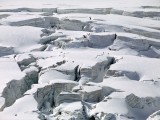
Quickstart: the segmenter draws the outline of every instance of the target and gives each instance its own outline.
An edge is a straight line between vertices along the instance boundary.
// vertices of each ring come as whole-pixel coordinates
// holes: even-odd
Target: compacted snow
[[[160,120],[160,0],[79,0],[5,0],[1,0],[0,3],[0,120]]]

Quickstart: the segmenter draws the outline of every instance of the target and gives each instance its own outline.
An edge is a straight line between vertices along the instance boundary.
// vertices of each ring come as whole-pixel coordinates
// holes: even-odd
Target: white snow
[[[28,52],[32,50],[31,47],[37,45],[40,40],[40,35],[42,32],[41,33],[41,28],[31,27],[27,26],[17,27],[4,26],[0,26],[0,31],[1,35],[0,40],[0,46],[7,47],[13,47],[14,49],[14,51],[19,52]]]
[[[118,120],[132,120],[159,119],[160,101],[160,23],[160,0],[79,0],[6,0],[0,0],[0,91],[0,120],[37,120],[41,119],[52,120],[56,119],[61,120],[82,120],[89,119],[91,116],[101,120],[110,119],[114,116]],[[69,99],[76,94],[78,98]],[[15,103],[6,103],[13,99]],[[9,93],[13,87],[13,94]],[[61,94],[62,99],[56,97]],[[23,84],[18,83],[22,80]],[[70,97],[65,98],[66,94]],[[12,87],[10,83],[14,82]],[[26,84],[28,89],[24,88]]]
[[[3,90],[6,86],[6,84],[12,80],[20,80],[26,75],[19,69],[18,65],[12,57],[8,57],[10,58],[0,58],[0,75],[2,80],[0,82],[1,85],[0,90],[0,94],[1,94]]]

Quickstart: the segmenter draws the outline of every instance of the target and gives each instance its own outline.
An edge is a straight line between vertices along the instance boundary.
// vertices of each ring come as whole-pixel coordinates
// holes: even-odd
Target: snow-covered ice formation
[[[160,0],[79,0],[17,0],[1,0],[0,3],[0,120],[160,120],[160,30]]]

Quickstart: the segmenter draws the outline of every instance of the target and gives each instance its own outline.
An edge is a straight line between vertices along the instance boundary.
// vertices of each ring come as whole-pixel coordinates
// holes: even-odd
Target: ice
[[[86,0],[33,0],[1,0],[0,3],[0,90],[0,120],[147,120],[158,120],[160,117],[159,113],[160,107],[160,29],[160,0],[154,0]]]

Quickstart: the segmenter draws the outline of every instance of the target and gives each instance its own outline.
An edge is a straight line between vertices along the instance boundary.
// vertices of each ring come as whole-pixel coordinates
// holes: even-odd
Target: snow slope
[[[147,120],[160,120],[159,112],[160,108],[160,49],[160,0],[86,0],[33,0],[1,0],[0,3],[0,90],[0,120]]]

